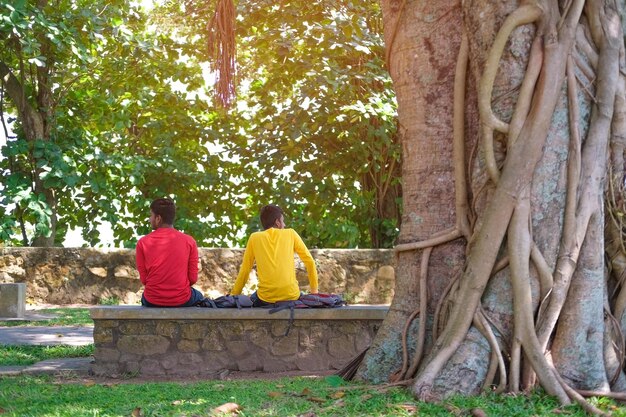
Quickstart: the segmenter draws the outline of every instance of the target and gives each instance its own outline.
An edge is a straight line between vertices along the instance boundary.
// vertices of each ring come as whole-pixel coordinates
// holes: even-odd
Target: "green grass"
[[[93,325],[93,321],[91,320],[88,308],[52,308],[37,310],[37,314],[56,316],[57,317],[48,320],[26,321],[0,321],[0,327],[31,326],[82,326]]]
[[[67,346],[63,345],[55,346],[16,346],[0,345],[0,366],[26,365],[30,365],[43,360],[61,358],[88,357],[93,355],[94,348],[93,344],[82,346]]]
[[[238,416],[313,416],[317,417],[334,416],[469,416],[474,408],[480,408],[488,416],[552,416],[557,414],[578,417],[586,416],[579,406],[559,407],[554,399],[538,393],[529,396],[491,395],[470,398],[458,397],[440,404],[429,404],[417,402],[406,389],[399,388],[378,390],[340,381],[338,377],[316,378],[288,378],[276,380],[238,381],[211,381],[188,383],[116,383],[96,384],[92,382],[70,383],[61,383],[49,377],[0,377],[0,412],[3,417],[42,417],[75,416],[112,417],[116,416],[173,417],[210,416],[214,408],[226,403],[235,403],[241,406]],[[617,417],[626,415],[610,401],[596,401],[604,410],[611,411]]]

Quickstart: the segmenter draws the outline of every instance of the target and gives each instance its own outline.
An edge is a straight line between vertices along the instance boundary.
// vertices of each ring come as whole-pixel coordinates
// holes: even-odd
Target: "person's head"
[[[174,222],[176,211],[176,209],[174,201],[168,198],[160,198],[152,201],[150,208],[151,212],[150,219],[150,223],[153,229],[156,229],[160,227],[171,227]]]
[[[260,212],[260,217],[262,226],[264,230],[274,227],[282,230],[285,226],[284,219],[284,214],[281,208],[275,205],[270,204],[263,207]]]

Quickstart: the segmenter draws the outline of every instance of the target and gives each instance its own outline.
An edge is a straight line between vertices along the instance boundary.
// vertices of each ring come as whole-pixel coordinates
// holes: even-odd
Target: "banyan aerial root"
[[[626,395],[614,389],[624,389],[624,337],[619,321],[626,309],[626,272],[624,180],[624,151],[626,143],[624,43],[618,8],[614,2],[574,0],[562,3],[547,0],[524,2],[504,20],[487,55],[477,91],[480,117],[479,142],[486,173],[484,187],[490,187],[490,196],[479,222],[475,217],[476,193],[471,203],[467,189],[470,159],[465,155],[464,116],[470,30],[464,30],[456,71],[454,101],[454,157],[456,224],[424,241],[404,243],[395,247],[397,252],[422,251],[419,308],[410,315],[402,336],[403,354],[402,366],[392,376],[393,382],[412,380],[412,390],[418,398],[427,400],[435,397],[432,390],[436,379],[474,326],[487,341],[492,353],[483,388],[514,392],[540,385],[563,404],[578,402],[591,414],[604,414],[585,400],[584,396],[599,395],[620,399]],[[587,273],[584,269],[588,263],[603,271],[608,268],[606,299],[601,307],[608,330],[605,354],[615,359],[613,369],[606,365],[607,382],[598,390],[577,390],[562,376],[551,355],[556,331],[569,297],[580,296],[581,286],[571,292],[573,277]],[[550,266],[533,237],[532,223],[533,203],[530,191],[537,165],[542,157],[562,89],[566,89],[569,141],[566,152],[566,194],[563,209],[561,235],[555,264]],[[532,24],[534,39],[528,53],[525,73],[509,120],[505,121],[492,107],[493,87],[507,42],[516,28]],[[438,301],[433,332],[436,339],[429,352],[424,353],[428,266],[432,248],[462,238],[467,241],[464,269],[450,284]],[[482,299],[490,279],[503,268],[507,268],[512,288],[513,329],[508,339],[482,307]],[[412,322],[419,318],[420,322],[414,348],[409,350],[407,341]],[[497,159],[493,137],[496,132],[500,141],[505,141],[504,155]],[[533,303],[532,280],[538,281],[539,301]],[[587,98],[590,111],[581,112],[580,106],[581,95]]]

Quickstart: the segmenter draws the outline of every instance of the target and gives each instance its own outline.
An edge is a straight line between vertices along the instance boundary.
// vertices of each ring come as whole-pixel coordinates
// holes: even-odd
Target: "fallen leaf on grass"
[[[327,412],[336,411],[337,408],[340,408],[345,407],[345,402],[342,400],[336,400],[332,405],[321,409],[318,411],[326,413]]]
[[[271,398],[277,398],[283,396],[283,393],[274,391],[269,391],[267,395]]]
[[[415,404],[411,404],[407,403],[406,404],[402,404],[398,405],[398,407],[408,412],[409,413],[413,413],[417,412],[417,407]]]
[[[212,415],[229,413],[233,414],[240,410],[240,406],[238,404],[234,403],[225,403],[213,409],[212,411]]]
[[[310,397],[306,400],[318,403],[325,403],[326,401],[326,399],[318,397]]]
[[[7,413],[5,412],[7,411],[2,408],[0,408],[0,414],[2,414]]]
[[[326,382],[333,387],[337,387],[341,385],[345,382],[342,377],[341,377],[337,375],[330,375],[332,376],[327,376],[325,379]]]
[[[361,396],[361,400],[364,401],[368,400],[374,397],[372,396],[374,395],[369,394],[365,394]]]
[[[301,392],[300,395],[302,396],[306,396],[311,394],[311,392],[308,388],[304,388]]]
[[[471,416],[476,417],[488,417],[486,413],[486,412],[479,408],[475,408],[471,410]]]
[[[308,413],[301,414],[296,417],[317,417],[317,415],[313,412],[306,412]]]
[[[143,417],[142,409],[139,407],[137,407],[132,411],[131,416],[132,417]]]
[[[343,397],[345,396],[345,392],[343,391],[338,391],[334,393],[329,396],[334,399],[338,399]]]
[[[452,413],[456,416],[459,416],[463,414],[463,412],[460,408],[450,405],[444,405],[444,408],[446,408],[446,410]]]

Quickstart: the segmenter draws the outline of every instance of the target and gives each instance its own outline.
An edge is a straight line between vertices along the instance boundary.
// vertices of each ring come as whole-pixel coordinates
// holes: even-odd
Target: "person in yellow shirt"
[[[293,229],[285,228],[283,209],[275,205],[265,205],[259,214],[264,231],[252,233],[247,243],[239,273],[231,293],[233,295],[240,295],[247,281],[251,270],[256,260],[258,280],[258,290],[251,295],[253,306],[258,307],[281,301],[298,300],[300,296],[300,291],[295,272],[294,252],[298,255],[306,267],[311,293],[318,294],[318,277],[315,262],[306,246],[299,235]]]

